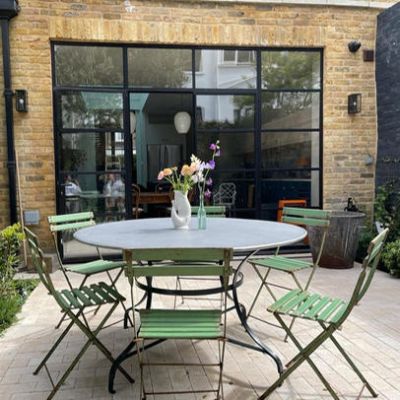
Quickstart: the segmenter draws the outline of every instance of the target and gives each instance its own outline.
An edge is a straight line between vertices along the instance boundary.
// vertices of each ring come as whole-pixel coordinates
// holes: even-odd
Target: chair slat
[[[81,290],[92,300],[95,305],[100,305],[105,303],[104,298],[100,296],[88,287],[82,287]]]
[[[331,212],[327,210],[315,209],[296,207],[284,207],[283,211],[283,215],[289,215],[307,218],[328,219],[330,216]]]
[[[72,222],[77,222],[89,219],[93,219],[95,217],[94,216],[93,212],[89,211],[90,212],[85,212],[68,214],[49,216],[48,217],[48,222],[51,224],[67,223]]]
[[[75,308],[82,308],[82,305],[74,295],[68,290],[65,289],[61,291],[61,293],[65,299],[67,299],[71,306]]]
[[[335,299],[328,305],[330,306],[325,307],[323,311],[318,315],[318,319],[321,320],[325,321],[326,320],[340,307],[340,305],[344,303],[341,299]]]
[[[301,291],[300,289],[296,289],[287,293],[282,297],[274,303],[268,307],[268,311],[269,310],[272,312],[278,309],[284,304],[297,296]]]
[[[65,223],[56,225],[52,224],[50,226],[50,231],[53,232],[60,232],[70,230],[77,230],[82,228],[89,227],[95,225],[95,221],[91,220],[88,221],[80,222]]]
[[[162,266],[139,266],[133,267],[132,271],[132,275],[136,277],[175,276],[181,275],[188,276],[220,276],[224,275],[224,266],[216,265],[164,265]]]
[[[307,311],[310,308],[321,298],[321,296],[317,294],[311,294],[304,303],[299,306],[293,313],[295,315],[300,315]]]
[[[227,258],[231,259],[233,253],[231,249],[212,248],[198,249],[188,249],[180,248],[178,249],[140,249],[132,251],[132,256],[133,260],[138,261],[168,260],[175,261],[199,260],[206,261],[215,261],[222,260]]]
[[[318,314],[331,300],[329,297],[322,297],[315,305],[304,314],[306,316],[305,317],[314,319]]]
[[[73,289],[72,291],[75,296],[82,302],[84,306],[90,306],[93,304],[89,298],[79,289]]]
[[[316,219],[310,218],[306,218],[287,216],[283,216],[282,221],[286,223],[290,223],[299,225],[320,226],[325,227],[329,226],[329,220]]]
[[[99,284],[101,288],[102,288],[106,291],[112,296],[116,299],[120,301],[125,301],[125,298],[112,287],[103,282],[100,282]]]
[[[108,292],[103,289],[103,288],[96,284],[91,284],[90,287],[95,293],[101,297],[107,302],[115,302],[116,299],[112,298]]]

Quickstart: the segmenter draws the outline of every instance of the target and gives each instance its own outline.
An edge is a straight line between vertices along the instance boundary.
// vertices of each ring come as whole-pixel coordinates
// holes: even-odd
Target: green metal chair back
[[[323,230],[322,238],[320,247],[314,264],[318,265],[323,251],[330,222],[331,212],[325,210],[304,208],[290,207],[284,207],[283,211],[282,222],[294,224],[304,226],[317,226],[322,228]]]
[[[38,274],[41,281],[48,291],[56,300],[58,304],[62,307],[62,303],[60,301],[58,293],[55,289],[49,273],[48,268],[44,260],[44,256],[37,237],[32,231],[25,227],[24,229],[28,245],[33,264]]]
[[[135,250],[133,253],[133,260],[139,262],[144,262],[153,261],[156,253],[157,259],[174,261],[177,264],[169,264],[145,266],[136,266],[130,269],[133,277],[180,276],[180,275],[191,276],[222,276],[226,285],[232,270],[230,263],[232,256],[232,250],[228,249],[153,249]],[[213,262],[223,260],[222,266]],[[188,265],[184,265],[186,260],[191,260]],[[201,262],[202,264],[193,264],[197,261]],[[203,264],[206,262],[210,262],[213,264]]]
[[[207,215],[207,217],[226,217],[226,206],[205,206],[205,210]],[[191,211],[192,215],[194,216],[197,214],[199,207],[197,206],[192,206]]]
[[[70,232],[74,232],[79,229],[95,225],[94,216],[93,212],[83,212],[81,213],[66,214],[62,215],[48,216],[49,227],[52,234],[57,256],[59,264],[65,274],[65,271],[58,243],[58,233]],[[63,240],[62,235],[60,240]]]
[[[380,258],[389,229],[385,229],[372,240],[368,248],[367,254],[363,261],[360,274],[354,290],[346,310],[336,324],[340,326],[351,312],[355,305],[359,303],[367,291],[370,285],[380,260]]]

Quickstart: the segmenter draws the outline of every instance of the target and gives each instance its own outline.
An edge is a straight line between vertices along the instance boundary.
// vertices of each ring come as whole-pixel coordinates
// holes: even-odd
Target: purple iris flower
[[[206,182],[207,187],[208,186],[211,186],[213,182],[212,179],[213,178],[208,178]]]
[[[207,163],[206,168],[208,165],[208,169],[213,170],[215,169],[215,161],[213,160],[211,160]]]
[[[217,145],[213,143],[211,144],[210,145],[209,149],[213,151],[217,150]]]
[[[205,197],[207,198],[211,198],[211,196],[212,192],[208,189],[207,189],[204,194]]]

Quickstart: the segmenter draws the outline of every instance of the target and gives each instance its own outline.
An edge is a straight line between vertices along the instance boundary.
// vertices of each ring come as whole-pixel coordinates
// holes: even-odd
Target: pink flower
[[[209,149],[213,151],[217,150],[217,145],[213,143],[211,144],[210,145]]]
[[[207,187],[208,186],[211,186],[213,182],[212,179],[213,178],[208,178],[206,182]]]
[[[160,171],[157,177],[158,180],[162,180],[164,177],[165,176],[163,171]]]
[[[208,189],[207,189],[204,194],[205,197],[207,198],[211,198],[211,196],[212,192]]]

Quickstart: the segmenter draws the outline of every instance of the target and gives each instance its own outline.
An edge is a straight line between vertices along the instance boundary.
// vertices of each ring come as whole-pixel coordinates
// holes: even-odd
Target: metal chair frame
[[[276,381],[260,396],[259,400],[266,399],[276,389],[306,360],[334,400],[340,400],[337,394],[310,357],[326,340],[331,340],[361,381],[373,397],[377,397],[378,395],[333,334],[340,328],[351,313],[354,307],[359,304],[369,287],[375,273],[389,229],[385,229],[371,241],[352,295],[349,301],[336,298],[324,297],[317,294],[298,289],[290,292],[268,307],[268,311],[272,313],[300,352],[288,362],[284,371]],[[314,321],[320,325],[322,332],[306,346],[302,345],[282,318],[282,316],[287,316]]]
[[[135,320],[134,331],[134,342],[136,346],[141,378],[140,396],[142,400],[146,399],[148,395],[182,394],[191,393],[205,393],[209,392],[216,393],[217,399],[223,399],[223,387],[222,376],[226,341],[227,293],[229,282],[229,277],[232,272],[232,268],[230,264],[233,254],[232,249],[189,249],[152,249],[129,251],[125,251],[125,258],[127,262],[127,275],[132,289],[131,294],[132,305],[136,303],[134,293],[137,279],[144,277],[148,280],[158,276],[178,276],[182,273],[186,276],[215,276],[222,277],[222,285],[224,290],[221,294],[219,309],[196,309],[186,310],[166,309],[145,309],[139,310],[140,318],[140,326]],[[212,366],[219,367],[218,385],[216,389],[207,389],[187,391],[147,391],[143,381],[143,369],[152,365],[174,366],[178,365],[187,366]],[[181,340],[218,340],[218,363],[156,363],[145,361],[143,353],[145,345],[145,340],[153,340],[157,341],[166,339]],[[173,263],[144,266],[133,266],[133,260],[140,264],[144,264],[155,259],[169,260]],[[198,261],[202,264],[185,263],[186,260]],[[215,260],[223,260],[222,265],[215,264]]]
[[[123,270],[125,266],[125,262],[120,262],[104,260],[98,246],[96,249],[98,256],[98,260],[71,266],[64,265],[59,247],[58,237],[58,233],[67,233],[74,232],[79,229],[95,225],[94,216],[93,212],[81,212],[83,213],[68,214],[52,216],[48,216],[49,227],[52,234],[53,240],[55,247],[58,261],[61,269],[71,290],[72,290],[72,285],[68,276],[68,273],[76,273],[84,276],[80,284],[79,288],[83,287],[89,277],[96,274],[105,272],[107,275],[111,286],[116,290],[116,283],[122,274]],[[56,330],[60,327],[67,315],[65,312],[64,314],[56,326]],[[114,279],[111,275],[110,271],[119,268],[120,270]],[[125,313],[126,311],[125,304],[121,303]],[[93,312],[97,313],[100,306]]]
[[[25,232],[33,263],[43,284],[58,304],[62,312],[70,318],[70,322],[35,370],[32,374],[37,375],[43,367],[45,369],[52,386],[52,390],[46,400],[52,399],[91,344],[97,347],[112,364],[115,361],[110,352],[102,342],[97,337],[100,331],[105,328],[105,324],[112,314],[117,306],[126,299],[116,291],[113,287],[102,282],[88,286],[81,286],[78,288],[74,288],[69,285],[70,290],[65,289],[61,291],[56,290],[53,283],[44,260],[43,253],[39,245],[37,237],[26,227]],[[46,364],[54,352],[74,325],[78,327],[87,338],[86,342],[58,381],[55,383]],[[109,305],[111,307],[100,322],[95,329],[91,328],[84,314],[85,309],[93,307],[99,307],[99,305]],[[118,369],[130,383],[134,383],[133,379],[120,365]]]
[[[289,274],[292,278],[297,288],[301,290],[307,290],[310,285],[321,258],[326,240],[330,219],[330,212],[322,210],[293,207],[284,207],[282,217],[282,222],[290,223],[303,226],[320,226],[323,230],[321,244],[317,256],[313,262],[309,262],[281,256],[279,254],[280,248],[278,247],[274,255],[263,258],[255,258],[248,260],[259,278],[261,282],[254,298],[249,308],[247,318],[251,317],[260,321],[265,322],[280,328],[282,326],[274,324],[252,315],[252,312],[260,296],[262,290],[264,287],[275,302],[278,297],[271,287],[274,287],[286,290],[292,290],[293,288],[286,287],[271,281],[268,281],[271,271],[279,271]],[[305,269],[311,269],[309,276],[304,285],[300,281],[296,276],[296,272]],[[294,325],[294,317],[290,325],[290,330]],[[284,341],[287,341],[288,336],[286,333]],[[261,269],[267,270],[261,274]]]

